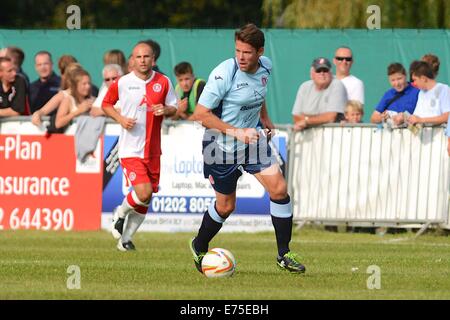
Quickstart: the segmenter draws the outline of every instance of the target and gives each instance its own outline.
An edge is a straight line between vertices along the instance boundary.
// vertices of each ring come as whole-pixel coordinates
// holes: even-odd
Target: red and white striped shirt
[[[136,125],[130,130],[121,129],[118,153],[120,158],[137,157],[142,159],[161,155],[161,124],[164,116],[155,116],[151,110],[152,105],[156,104],[177,107],[177,101],[176,94],[169,78],[160,73],[153,71],[151,77],[147,80],[143,80],[139,78],[132,72],[120,78],[111,84],[102,103],[102,107],[113,107],[119,99],[120,102],[121,115],[130,118],[136,119]]]

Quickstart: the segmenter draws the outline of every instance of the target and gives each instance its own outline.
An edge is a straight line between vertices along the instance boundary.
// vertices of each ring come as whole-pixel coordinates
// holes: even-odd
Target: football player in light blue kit
[[[189,242],[197,269],[201,272],[201,262],[204,255],[208,250],[209,243],[221,228],[225,220],[235,210],[237,182],[243,170],[254,175],[270,194],[270,210],[275,232],[278,250],[277,263],[279,267],[296,273],[302,273],[306,271],[294,253],[290,252],[289,247],[292,231],[292,208],[286,182],[268,144],[274,127],[268,115],[265,103],[267,84],[272,69],[271,60],[264,56],[264,33],[253,24],[247,24],[235,32],[235,58],[229,59],[218,65],[211,73],[193,114],[193,120],[197,121],[207,128],[203,141],[204,174],[210,181],[215,191],[216,199],[205,213],[197,236]]]

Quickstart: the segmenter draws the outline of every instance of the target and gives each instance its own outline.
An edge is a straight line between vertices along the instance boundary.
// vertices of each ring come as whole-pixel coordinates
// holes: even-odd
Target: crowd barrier
[[[424,127],[417,136],[406,129],[382,129],[370,124],[346,126],[331,124],[293,133],[291,125],[278,126],[278,139],[274,139],[274,145],[287,179],[293,205],[295,223],[310,221],[331,225],[346,224],[356,226],[390,226],[401,227],[437,225],[449,229],[449,164],[447,152],[447,138],[442,127]],[[80,163],[75,156],[74,136],[76,125],[71,125],[65,134],[46,135],[43,127],[38,128],[31,124],[29,116],[0,120],[0,230],[14,229],[63,230],[94,230],[110,228],[112,209],[119,204],[129,189],[118,165],[115,146],[120,126],[108,120],[105,131],[92,156],[84,163]],[[171,232],[196,230],[200,224],[203,212],[214,199],[214,193],[208,181],[203,177],[201,146],[203,127],[191,122],[167,122],[163,125],[160,190],[153,198],[142,230]],[[224,231],[243,231],[248,232],[273,230],[269,212],[269,196],[253,176],[246,174],[239,180],[236,212],[225,222]]]
[[[118,162],[116,145],[121,126],[108,120],[104,134],[99,141],[95,153],[84,163],[80,163],[75,156],[74,136],[76,129],[76,124],[71,125],[65,134],[54,134],[49,136],[45,134],[45,122],[40,129],[32,124],[28,116],[0,120],[0,229],[79,230],[95,230],[110,227],[112,210],[120,204],[129,189]],[[204,212],[215,198],[215,194],[208,180],[203,177],[202,139],[204,128],[193,122],[166,122],[163,127],[162,136],[161,176],[159,190],[152,198],[147,217],[140,230],[172,232],[179,231],[194,231],[198,229]],[[240,231],[251,232],[272,230],[268,194],[252,175],[244,174],[238,183],[238,195],[235,213],[228,219],[223,228],[224,231]],[[287,158],[286,135],[280,134],[274,145],[285,163]]]
[[[371,124],[365,124],[343,127],[337,124],[331,124],[295,133],[291,136],[289,160],[290,168],[289,172],[291,193],[293,197],[294,218],[297,222],[312,221],[333,225],[345,223],[355,226],[392,226],[397,227],[434,224],[449,229],[449,157],[447,153],[447,138],[443,127],[425,127],[416,135],[407,129],[383,129]]]

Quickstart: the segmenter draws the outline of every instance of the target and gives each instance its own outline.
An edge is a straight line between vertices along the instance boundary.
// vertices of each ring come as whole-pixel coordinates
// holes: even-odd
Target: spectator
[[[440,62],[439,58],[437,56],[430,53],[425,55],[421,58],[421,61],[424,61],[430,64],[431,68],[432,68],[435,79],[437,78],[439,72]]]
[[[313,62],[310,72],[311,80],[305,82],[299,87],[292,112],[294,121],[294,130],[302,130],[311,125],[318,125],[338,121],[340,116],[343,116],[345,106],[347,102],[347,94],[344,86],[341,81],[337,79],[333,79],[331,72],[331,64],[327,58],[316,58]]]
[[[424,61],[416,61],[411,64],[410,72],[415,84],[420,91],[418,95],[417,104],[413,115],[409,117],[408,122],[413,125],[420,123],[427,123],[437,125],[447,122],[450,110],[450,89],[446,84],[438,83],[435,79],[435,74],[431,65]]]
[[[74,56],[70,55],[62,55],[58,61],[58,69],[59,67],[62,80],[61,78],[61,88],[64,90],[68,88],[70,84],[66,80],[64,76],[65,72],[65,70],[70,64],[74,63],[78,63],[77,59]],[[98,87],[91,83],[91,92],[93,96],[97,97],[99,92],[99,91]]]
[[[104,98],[111,84],[124,74],[123,73],[121,66],[117,64],[109,64],[105,65],[102,72],[103,80],[104,81],[99,92],[99,94],[93,104],[93,107],[90,112],[91,116],[98,116],[105,115],[101,107]],[[119,106],[119,101],[114,107],[117,109]]]
[[[154,58],[152,70],[160,73],[164,74],[159,68],[157,65],[157,60],[159,59],[161,52],[161,48],[159,44],[159,43],[151,39],[150,39],[143,41],[146,43],[152,48],[154,54]]]
[[[39,78],[30,85],[30,110],[32,114],[44,106],[54,95],[58,93],[61,83],[61,78],[54,73],[53,68],[52,55],[47,51],[39,51],[35,56],[35,68]]]
[[[127,73],[129,73],[133,71],[134,63],[134,59],[132,59],[132,54],[131,54],[128,59],[127,64]]]
[[[70,64],[74,63],[78,63],[77,59],[74,57],[70,55],[63,55],[59,58],[58,63],[58,67],[60,71],[61,77],[61,89],[64,90],[68,88],[69,86],[68,80],[66,79],[65,74],[66,69]]]
[[[115,49],[106,52],[103,57],[103,63],[106,67],[106,65],[115,64],[120,66],[122,70],[122,75],[126,73],[127,73],[127,61],[124,54],[121,50]]]
[[[447,125],[445,133],[447,137],[447,148],[448,154],[450,157],[450,128],[449,123],[448,125],[450,118],[450,114],[449,116],[449,120],[447,121]]]
[[[177,95],[178,101],[178,108],[173,120],[182,119],[189,119],[193,113],[199,98],[206,84],[206,83],[203,79],[195,78],[191,64],[187,62],[181,62],[175,66],[174,71],[176,77],[177,83],[175,90]]]
[[[51,98],[42,108],[33,113],[32,119],[32,123],[37,126],[41,126],[41,117],[47,115],[51,116],[51,122],[50,127],[54,127],[55,116],[58,108],[62,102],[64,98],[70,96],[70,82],[73,82],[73,76],[75,72],[82,69],[81,65],[78,63],[72,63],[64,67],[60,70],[64,70],[64,73],[62,74],[61,89],[58,93]]]
[[[0,57],[0,79],[1,83],[0,92],[0,117],[6,117],[24,115],[28,115],[27,105],[26,84],[24,79],[16,74],[16,70],[10,58],[8,57]]]
[[[371,117],[371,123],[380,123],[385,120],[392,119],[394,125],[398,126],[404,122],[404,112],[407,111],[412,115],[416,106],[419,90],[417,89],[407,82],[407,78],[405,68],[399,63],[393,63],[388,66],[387,73],[389,81],[392,87],[382,97]]]
[[[22,66],[23,63],[25,59],[25,54],[23,50],[19,48],[14,46],[11,46],[7,48],[6,56],[10,58],[16,70],[17,75],[21,77],[25,80],[27,91],[30,85],[30,81],[28,75],[23,71]]]
[[[70,95],[64,97],[58,109],[56,116],[55,127],[59,129],[67,126],[71,121],[71,120],[80,115],[89,111],[92,106],[93,100],[91,93],[91,83],[89,73],[83,69],[78,69],[73,72],[73,81],[70,81]]]
[[[347,96],[349,100],[354,100],[358,101],[364,106],[364,85],[362,81],[356,77],[350,74],[350,70],[353,64],[353,55],[351,49],[347,47],[343,46],[337,49],[334,56],[333,62],[336,67],[336,78],[342,81],[345,87],[347,92]]]
[[[345,108],[344,114],[345,120],[342,121],[342,123],[361,123],[363,115],[364,115],[363,106],[359,101],[355,100],[349,100]]]

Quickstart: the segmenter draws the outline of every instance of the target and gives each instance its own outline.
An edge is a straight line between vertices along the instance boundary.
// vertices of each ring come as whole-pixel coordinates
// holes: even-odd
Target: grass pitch
[[[291,250],[301,253],[302,261],[308,269],[305,275],[295,275],[278,269],[275,263],[276,247],[275,238],[272,233],[247,234],[243,233],[220,233],[212,242],[212,247],[223,247],[232,251],[237,261],[237,271],[231,278],[209,279],[201,275],[194,267],[187,241],[194,235],[185,233],[138,233],[134,240],[138,251],[122,253],[115,249],[116,241],[105,231],[72,233],[28,231],[0,231],[0,299],[230,299],[442,299],[450,299],[450,236],[425,235],[415,239],[412,233],[379,236],[367,234],[333,233],[309,227],[294,233]],[[369,290],[367,286],[368,277],[367,268],[372,265],[379,266],[381,273],[381,288]],[[67,289],[67,280],[73,274],[67,272],[69,265],[78,265],[81,273],[81,289]]]

